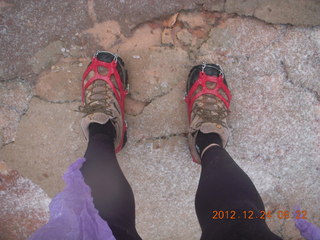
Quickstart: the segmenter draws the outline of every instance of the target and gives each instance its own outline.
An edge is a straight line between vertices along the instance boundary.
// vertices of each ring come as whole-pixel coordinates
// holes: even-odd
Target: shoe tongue
[[[108,122],[111,118],[110,116],[104,113],[98,112],[93,113],[91,116],[90,114],[90,118],[91,122],[95,122],[100,124],[104,124]]]
[[[205,134],[209,133],[216,132],[216,127],[214,123],[208,122],[207,123],[203,123],[200,128],[199,130],[203,133]]]

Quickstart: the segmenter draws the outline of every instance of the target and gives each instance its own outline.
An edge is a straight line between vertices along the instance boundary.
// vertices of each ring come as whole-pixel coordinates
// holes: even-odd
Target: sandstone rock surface
[[[41,226],[47,222],[49,216],[48,213],[48,207],[50,200],[45,192],[38,186],[26,178],[22,176],[16,171],[11,169],[2,161],[0,161],[0,202],[1,206],[0,213],[0,240],[25,240],[36,230]]]
[[[34,94],[31,87],[20,81],[7,81],[1,84],[0,109],[4,115],[0,119],[2,141],[16,141],[0,148],[0,159],[40,186],[52,197],[63,188],[62,175],[70,163],[84,154],[86,145],[79,126],[80,114],[75,112],[80,102],[79,83],[78,78],[97,48],[108,46],[107,50],[117,52],[124,60],[129,73],[130,93],[127,98],[128,143],[118,155],[119,162],[135,193],[137,209],[137,229],[144,239],[199,239],[201,234],[194,209],[194,198],[200,172],[200,166],[193,164],[187,146],[185,134],[187,130],[186,104],[183,100],[185,84],[191,66],[205,62],[213,62],[223,65],[227,81],[233,95],[229,120],[231,137],[227,150],[238,164],[250,177],[261,195],[267,209],[275,214],[279,211],[290,211],[297,203],[308,212],[308,220],[317,223],[319,214],[319,168],[320,116],[319,93],[319,27],[301,27],[267,24],[254,18],[240,17],[233,14],[205,12],[180,12],[174,24],[169,24],[172,40],[170,47],[162,45],[161,36],[164,28],[160,18],[134,28],[132,35],[127,35],[117,23],[106,18],[100,1],[88,1],[89,24],[77,28],[78,33],[72,33],[70,42],[65,40],[67,35],[62,35],[63,41],[55,38],[50,42],[61,41],[71,46],[64,46],[55,63],[47,63],[40,74],[32,80],[36,85]],[[221,11],[240,12],[242,6],[249,6],[243,14],[251,15],[258,12],[262,2],[243,1],[231,6],[232,1],[209,1],[202,1],[204,8]],[[271,229],[285,240],[302,239],[294,226],[292,219],[280,219],[275,215],[267,221]],[[144,17],[134,15],[121,17],[120,21],[130,19],[129,28]],[[132,1],[118,1],[122,9],[126,9]],[[36,50],[41,52],[50,43],[45,43]],[[166,12],[180,7],[172,3]],[[15,62],[13,74],[20,68],[19,62]],[[26,235],[26,229],[19,231],[21,238]],[[194,6],[187,1],[184,6],[188,8]],[[116,13],[117,6],[113,6],[112,14]],[[5,7],[0,9],[10,10],[12,6]],[[306,15],[308,10],[301,8]]]

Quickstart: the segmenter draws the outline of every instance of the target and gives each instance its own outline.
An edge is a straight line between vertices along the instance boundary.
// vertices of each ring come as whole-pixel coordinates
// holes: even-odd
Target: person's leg
[[[201,175],[195,201],[197,215],[202,231],[202,239],[215,239],[220,240],[224,239],[228,240],[237,239],[253,239],[265,240],[281,239],[270,231],[266,224],[264,219],[258,217],[263,217],[265,209],[261,198],[252,182],[245,172],[240,168],[230,156],[225,149],[215,146],[207,149],[201,159]],[[211,144],[210,137],[199,136],[208,141],[207,145]]]
[[[232,96],[228,86],[221,66],[214,64],[205,64],[194,66],[189,73],[186,90],[187,93],[186,100],[188,107],[189,128],[188,141],[191,154],[194,162],[201,164],[202,168],[201,175],[195,201],[197,215],[202,231],[202,235],[201,239],[209,240],[213,239],[218,240],[237,240],[244,239],[249,240],[280,239],[268,229],[264,219],[260,219],[264,214],[264,205],[255,187],[250,179],[234,161],[225,150],[229,136],[227,121],[227,117],[230,113],[229,109]]]
[[[124,100],[127,93],[128,85],[127,73],[122,59],[118,56],[109,52],[103,51],[97,51],[84,73],[82,80],[82,104],[79,108],[79,111],[84,113],[81,123],[82,130],[88,142],[88,146],[85,156],[86,160],[81,169],[85,181],[91,189],[94,204],[100,215],[109,225],[116,239],[141,239],[138,234],[135,228],[135,209],[134,198],[132,190],[121,170],[116,157],[116,153],[120,151],[126,142],[126,125],[124,119]]]
[[[87,150],[85,154],[86,161],[85,162],[81,169],[85,182],[90,186],[94,204],[100,215],[104,220],[106,220],[116,239],[141,239],[138,234],[135,228],[135,206],[133,192],[118,163],[115,153],[114,143],[115,131],[111,121],[109,121],[103,125],[96,123],[91,123],[89,126],[89,141]]]

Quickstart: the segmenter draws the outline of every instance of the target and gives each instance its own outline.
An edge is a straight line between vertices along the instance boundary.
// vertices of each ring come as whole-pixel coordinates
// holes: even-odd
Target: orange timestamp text
[[[212,219],[214,220],[231,219],[231,220],[242,219],[254,220],[255,219],[268,219],[272,218],[285,219],[293,218],[298,219],[307,219],[307,211],[303,210],[297,210],[293,212],[280,210],[272,212],[273,211],[260,211],[256,212],[251,210],[240,211],[232,210],[224,210],[226,211],[219,210],[215,210],[211,212],[213,213]]]

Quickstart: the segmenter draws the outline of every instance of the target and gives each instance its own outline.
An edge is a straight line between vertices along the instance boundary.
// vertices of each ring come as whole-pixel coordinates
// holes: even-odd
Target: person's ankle
[[[96,135],[106,135],[113,139],[115,138],[116,133],[115,128],[110,119],[108,122],[104,124],[95,123],[90,123],[89,128],[89,138],[90,138]]]
[[[196,138],[196,147],[200,156],[202,156],[205,151],[207,150],[211,147],[222,147],[222,141],[220,136],[216,133],[203,133],[200,131],[199,131]]]

